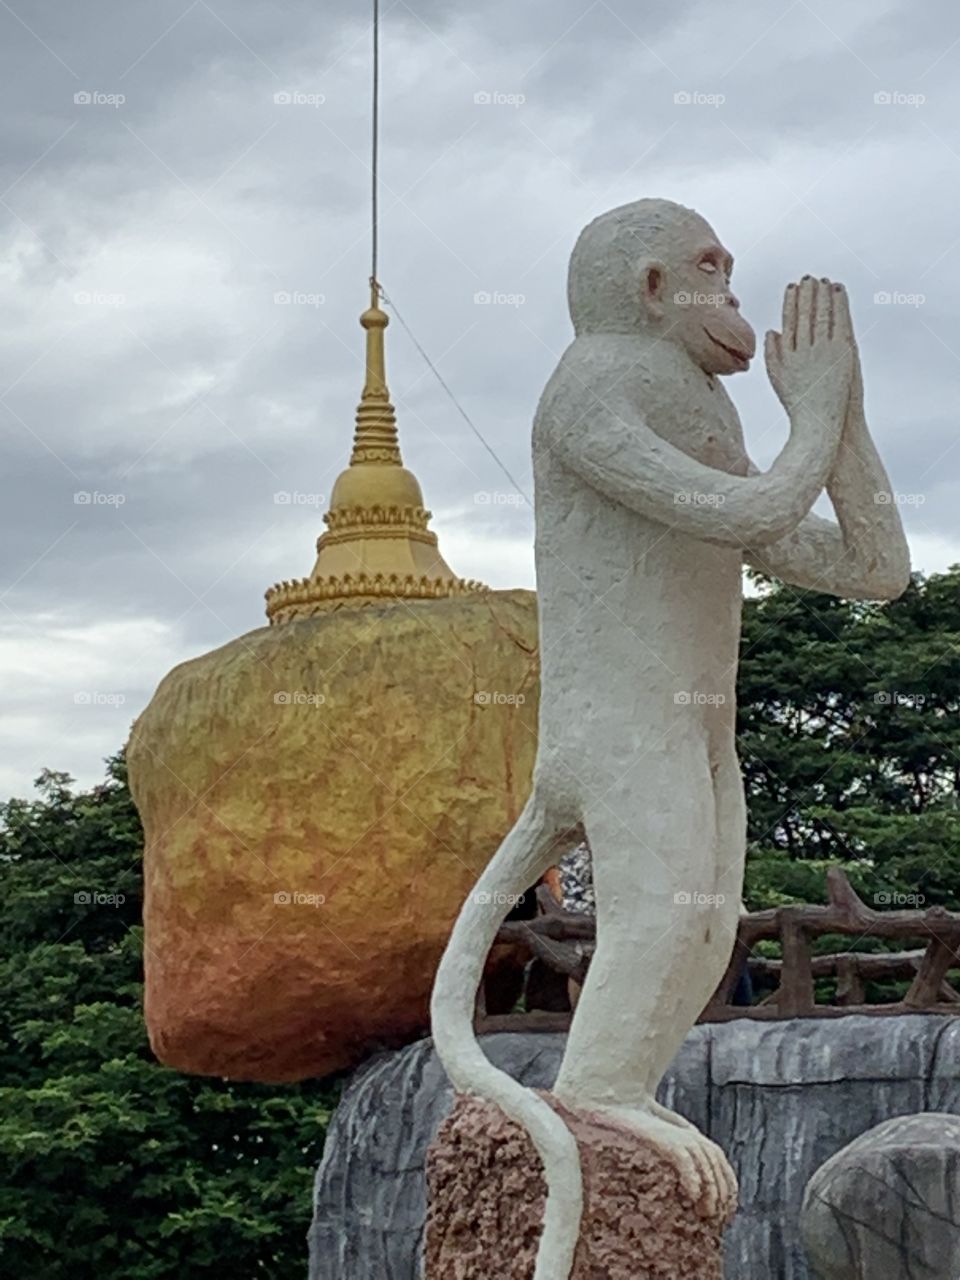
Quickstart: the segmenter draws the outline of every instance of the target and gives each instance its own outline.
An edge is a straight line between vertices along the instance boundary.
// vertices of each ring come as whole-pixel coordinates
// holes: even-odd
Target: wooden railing
[[[714,1022],[737,1018],[774,1019],[845,1016],[854,1013],[882,1016],[905,1013],[960,1015],[960,995],[949,980],[950,969],[960,970],[960,915],[937,906],[922,910],[872,910],[862,901],[840,867],[827,872],[827,903],[784,906],[743,915],[728,969],[699,1021]],[[569,989],[574,999],[586,976],[596,939],[594,918],[563,911],[547,891],[538,891],[539,914],[532,920],[505,923],[498,933],[497,944],[534,960]],[[530,1007],[529,986],[526,1012],[487,1016],[481,988],[476,1023],[479,1032],[510,1030],[564,1031],[570,1026],[571,1011]],[[814,955],[813,940],[828,934],[856,939],[924,943],[920,950],[865,952],[851,950]],[[869,981],[910,982],[901,1000],[869,1004],[864,989]],[[755,1004],[732,1003],[746,973],[757,987],[776,981],[775,988]],[[833,1003],[816,1002],[816,979],[836,978]],[[779,941],[782,960],[755,955],[753,950],[760,941]]]

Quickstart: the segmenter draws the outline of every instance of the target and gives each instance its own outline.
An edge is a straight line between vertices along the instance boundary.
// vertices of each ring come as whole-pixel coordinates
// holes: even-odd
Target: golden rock
[[[340,610],[288,626],[261,629],[171,671],[135,726],[129,749],[130,775],[146,834],[145,935],[147,1020],[154,1049],[161,1061],[185,1071],[272,1082],[324,1075],[359,1061],[377,1045],[400,1044],[426,1029],[432,979],[459,905],[526,801],[535,752],[537,699],[536,616],[533,592],[515,591],[444,600]]]

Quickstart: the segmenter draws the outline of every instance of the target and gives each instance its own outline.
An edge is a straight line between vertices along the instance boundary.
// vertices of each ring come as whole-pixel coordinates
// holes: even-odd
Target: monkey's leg
[[[714,942],[718,856],[716,799],[704,733],[688,733],[672,740],[669,751],[645,754],[631,775],[587,811],[585,826],[594,856],[598,943],[574,1018],[554,1094],[567,1105],[598,1111],[643,1137],[674,1160],[690,1197],[711,1207],[736,1196],[736,1179],[721,1149],[693,1126],[657,1103],[654,1094],[660,1079],[691,1027],[720,976],[705,978],[702,968],[718,964],[718,945]]]
[[[597,946],[575,1014],[555,1092],[575,1105],[648,1105],[665,1067],[670,1062],[699,1014],[699,991],[708,984],[701,969],[711,957],[716,906],[706,900],[715,892],[717,857],[715,796],[704,733],[688,732],[673,737],[667,750],[647,753],[618,785],[587,809],[585,824],[593,855],[597,911]]]
[[[722,753],[715,771],[715,791],[717,807],[719,844],[718,850],[717,891],[720,900],[718,911],[722,928],[717,934],[718,955],[715,962],[726,970],[737,936],[742,906],[747,832],[747,814],[742,773],[732,740]],[[708,999],[715,992],[709,991]]]
[[[741,771],[731,737],[721,745],[711,772],[713,777],[717,838],[713,896],[717,899],[710,925],[710,939],[700,972],[692,974],[688,989],[677,993],[687,1019],[695,1021],[710,1000],[725,972],[736,940],[742,895],[746,842],[746,810]],[[685,1118],[654,1101],[650,1104],[652,1113],[663,1120],[685,1129],[692,1127]],[[655,1070],[658,1080],[668,1070],[672,1060],[668,1055],[668,1046],[664,1045],[663,1052],[658,1055]]]
[[[716,824],[715,853],[711,880],[704,892],[716,901],[705,914],[707,929],[704,947],[698,965],[690,973],[684,986],[677,989],[676,995],[685,1019],[693,1026],[714,994],[726,971],[736,941],[742,897],[746,841],[746,810],[742,776],[732,737],[718,747],[711,769]],[[674,1058],[665,1044],[657,1059],[655,1071],[658,1084]],[[665,1117],[673,1114],[662,1108]]]

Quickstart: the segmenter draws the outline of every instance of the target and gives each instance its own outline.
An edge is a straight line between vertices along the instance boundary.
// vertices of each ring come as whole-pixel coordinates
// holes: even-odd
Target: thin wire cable
[[[378,269],[378,208],[379,188],[378,175],[379,153],[379,108],[380,86],[380,59],[379,44],[380,22],[380,0],[373,0],[373,43],[372,94],[371,185],[371,282],[376,282]]]
[[[417,339],[394,303],[386,294],[382,287],[378,287],[379,295],[387,306],[392,310],[401,326],[407,334],[416,349],[434,375],[456,409],[515,490],[531,508],[533,504],[530,498],[465,411],[431,359]]]
[[[371,177],[371,284],[377,295],[394,313],[398,321],[460,415],[516,491],[528,505],[533,507],[530,499],[463,408],[431,359],[413,333],[394,303],[388,298],[378,280],[379,198],[378,170],[379,166],[380,70],[380,0],[373,0],[373,31]]]

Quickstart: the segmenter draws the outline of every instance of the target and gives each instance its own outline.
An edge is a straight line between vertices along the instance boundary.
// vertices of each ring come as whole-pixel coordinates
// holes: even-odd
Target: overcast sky
[[[265,587],[310,572],[324,499],[346,459],[363,368],[358,314],[366,304],[370,29],[364,1],[84,0],[0,0],[0,228],[0,459],[3,535],[0,539],[0,795],[27,794],[41,767],[66,769],[88,784],[171,666],[262,625]],[[530,490],[529,425],[538,394],[570,336],[564,296],[566,261],[579,228],[604,209],[643,196],[673,197],[702,211],[738,259],[734,286],[755,328],[776,327],[783,284],[807,271],[848,283],[864,359],[869,421],[901,496],[916,568],[935,572],[960,559],[960,465],[956,413],[960,358],[960,8],[950,0],[646,0],[460,3],[456,0],[383,0],[382,284],[512,474]],[[461,574],[500,586],[533,585],[531,512],[520,504],[477,497],[511,490],[395,322],[387,351],[406,461],[419,475],[447,561]],[[730,383],[756,461],[768,466],[784,441],[785,423],[760,362]]]

